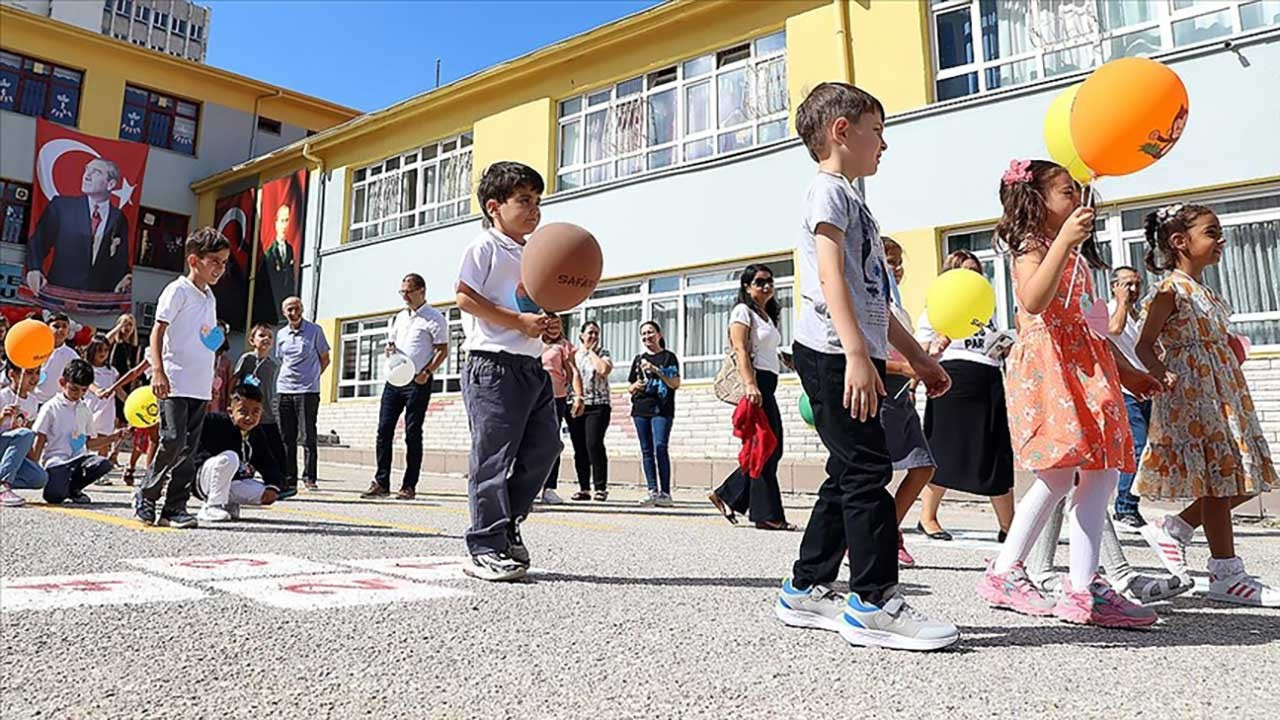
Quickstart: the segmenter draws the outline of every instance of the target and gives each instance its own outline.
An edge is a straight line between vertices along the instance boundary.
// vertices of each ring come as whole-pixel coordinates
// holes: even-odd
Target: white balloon
[[[415,375],[414,368],[408,357],[399,352],[395,352],[387,357],[385,365],[385,374],[386,382],[396,387],[404,387],[412,381]]]

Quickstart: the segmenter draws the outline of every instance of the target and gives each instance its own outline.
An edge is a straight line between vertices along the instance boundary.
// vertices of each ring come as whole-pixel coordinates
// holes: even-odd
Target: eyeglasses
[[[751,282],[755,287],[762,288],[769,287],[774,285],[774,278],[756,278]]]
[[[410,295],[421,292],[426,288],[414,288],[416,289],[407,290],[401,289],[397,292],[403,297],[407,297]]]

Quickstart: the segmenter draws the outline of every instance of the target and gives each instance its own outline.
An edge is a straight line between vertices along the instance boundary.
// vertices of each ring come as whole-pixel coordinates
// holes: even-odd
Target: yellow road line
[[[446,531],[439,528],[368,519],[330,513],[271,506],[263,509],[288,514],[343,523],[370,527],[401,530],[410,532],[430,534],[442,534]]]
[[[149,525],[145,524],[133,517],[123,517],[86,509],[59,506],[34,504],[29,506],[31,507],[49,512],[83,518],[142,532],[176,532],[173,528]]]

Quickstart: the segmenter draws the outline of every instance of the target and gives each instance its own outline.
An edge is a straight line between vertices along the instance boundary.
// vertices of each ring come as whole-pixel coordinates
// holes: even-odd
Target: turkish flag
[[[253,189],[247,189],[239,193],[217,199],[215,206],[215,227],[229,242],[231,251],[225,274],[214,287],[217,300],[218,318],[226,322],[234,330],[243,329],[248,313],[246,305],[249,279],[251,268],[251,251],[255,212],[255,195]]]
[[[89,312],[106,312],[129,307],[131,274],[140,199],[149,148],[146,144],[95,137],[37,118],[36,149],[30,235],[25,271],[28,282],[26,291],[39,305]],[[43,280],[31,286],[32,273],[42,274]]]

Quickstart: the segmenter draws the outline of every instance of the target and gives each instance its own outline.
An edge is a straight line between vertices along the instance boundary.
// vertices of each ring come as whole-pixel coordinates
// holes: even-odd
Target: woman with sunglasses
[[[775,395],[782,366],[778,350],[782,338],[779,327],[781,311],[776,299],[773,272],[766,264],[753,264],[746,267],[741,276],[737,303],[730,313],[730,338],[748,400],[762,407],[778,443],[758,478],[752,478],[741,468],[736,469],[708,498],[732,524],[737,524],[737,513],[749,513],[749,519],[758,529],[792,531],[799,529],[786,521],[777,474],[777,469],[783,453],[783,424]]]

